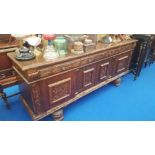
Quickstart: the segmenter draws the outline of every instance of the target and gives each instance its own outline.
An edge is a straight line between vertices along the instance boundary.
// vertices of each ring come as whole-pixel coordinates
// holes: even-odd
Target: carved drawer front
[[[132,53],[129,52],[122,54],[116,57],[115,60],[116,61],[115,64],[116,65],[114,74],[116,75],[121,73],[127,70],[128,70],[129,64],[130,64],[131,54]]]
[[[51,79],[49,83],[48,81],[48,86],[49,102],[50,106],[52,106],[54,104],[61,103],[67,100],[73,96],[74,88],[74,80],[72,76],[68,75],[64,75],[66,74],[60,76],[56,76],[52,81]]]
[[[73,69],[80,66],[80,60],[73,60],[75,61],[64,62],[66,63],[59,64],[52,66],[50,66],[46,68],[40,69],[39,72],[40,77],[45,77],[55,74],[60,73],[64,71],[66,71],[72,69]]]
[[[97,68],[97,81],[100,82],[101,82],[111,77],[111,61],[109,60],[105,60],[103,61],[98,63]]]
[[[81,68],[79,71],[77,81],[77,87],[78,87],[80,91],[82,91],[91,87],[95,84],[96,69],[96,65],[89,65],[89,66]]]

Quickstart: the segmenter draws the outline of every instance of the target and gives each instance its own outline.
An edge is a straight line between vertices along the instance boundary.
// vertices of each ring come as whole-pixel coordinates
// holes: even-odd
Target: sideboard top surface
[[[107,44],[99,43],[96,45],[96,49],[90,52],[88,52],[81,54],[77,55],[69,53],[66,57],[59,58],[52,60],[47,61],[47,59],[46,61],[43,57],[32,59],[34,60],[26,61],[20,61],[16,60],[15,55],[16,57],[16,53],[14,52],[12,52],[7,54],[10,59],[23,71],[30,69],[44,66],[45,67],[47,66],[56,64],[69,61],[79,58],[84,57],[90,55],[92,55],[101,51],[104,51],[110,49],[116,48],[122,46],[124,46],[130,44],[135,43],[138,41],[134,39],[131,40],[125,41],[115,44],[114,43],[112,44]]]

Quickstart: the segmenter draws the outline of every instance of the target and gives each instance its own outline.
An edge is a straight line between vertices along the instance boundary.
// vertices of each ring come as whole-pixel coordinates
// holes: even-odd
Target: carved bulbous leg
[[[52,114],[52,116],[55,122],[56,121],[60,121],[64,119],[63,113],[63,109],[61,109],[57,111]]]
[[[119,85],[120,87],[121,82],[121,78],[117,78],[119,79],[114,80],[114,85],[118,87]]]

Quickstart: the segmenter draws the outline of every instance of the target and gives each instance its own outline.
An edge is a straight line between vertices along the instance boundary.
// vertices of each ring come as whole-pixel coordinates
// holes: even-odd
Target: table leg
[[[114,85],[118,87],[119,85],[120,87],[121,82],[121,78],[117,78],[119,79],[114,80]]]

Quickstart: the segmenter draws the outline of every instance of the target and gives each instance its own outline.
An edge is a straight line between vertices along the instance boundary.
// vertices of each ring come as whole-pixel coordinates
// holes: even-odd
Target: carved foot
[[[63,109],[61,109],[57,111],[52,114],[52,116],[54,120],[55,121],[59,121],[63,120],[64,116],[63,115]]]
[[[119,79],[114,80],[114,85],[118,87],[119,85],[120,87],[121,82],[121,78],[117,78]]]

